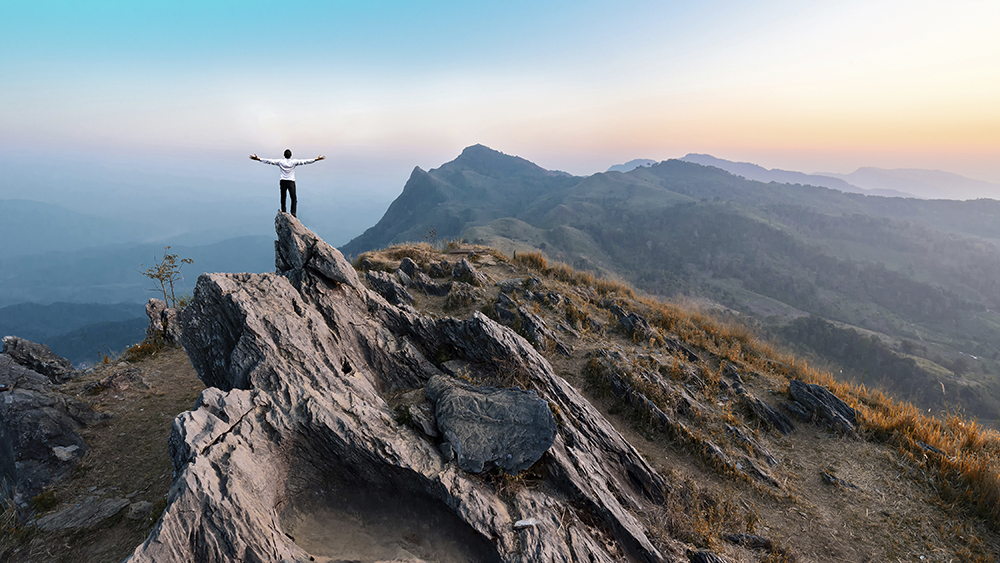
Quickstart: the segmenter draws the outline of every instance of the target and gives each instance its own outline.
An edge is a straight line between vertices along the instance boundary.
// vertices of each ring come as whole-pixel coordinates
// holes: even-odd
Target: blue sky
[[[479,142],[552,168],[585,175],[633,158],[666,159],[697,151],[789,170],[849,172],[860,166],[937,168],[1000,183],[1000,4],[993,2],[797,2],[774,0],[767,2],[262,2],[6,2],[0,10],[0,151],[0,164],[45,160],[45,170],[20,170],[6,181],[28,182],[41,199],[56,179],[109,174],[148,184],[181,185],[202,177],[215,189],[271,191],[274,178],[245,159],[250,152],[273,156],[288,145],[301,157],[323,152],[331,160],[303,172],[304,177],[345,198],[390,198],[397,194],[413,166],[432,168],[455,157],[466,146]]]

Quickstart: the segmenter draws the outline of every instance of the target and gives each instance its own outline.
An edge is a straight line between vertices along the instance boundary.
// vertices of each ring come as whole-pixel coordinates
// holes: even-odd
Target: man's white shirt
[[[263,163],[279,166],[281,173],[281,180],[286,180],[295,181],[294,170],[296,166],[314,163],[319,159],[314,158],[312,159],[270,159],[260,158],[259,161]]]

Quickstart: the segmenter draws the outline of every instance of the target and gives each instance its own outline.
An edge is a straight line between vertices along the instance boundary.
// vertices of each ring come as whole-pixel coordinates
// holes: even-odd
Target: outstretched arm
[[[297,162],[301,165],[309,164],[326,159],[324,155],[319,155],[319,156],[313,159],[309,159],[298,161]]]
[[[267,164],[276,165],[278,164],[278,161],[270,159],[264,158],[259,158],[256,154],[252,154],[249,158],[253,160]]]

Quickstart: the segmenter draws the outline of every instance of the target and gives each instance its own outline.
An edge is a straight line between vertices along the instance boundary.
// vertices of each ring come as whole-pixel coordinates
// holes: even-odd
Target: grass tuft
[[[621,282],[599,278],[587,272],[578,272],[568,265],[560,263],[551,263],[539,252],[525,252],[516,254],[513,260],[515,264],[535,271],[544,276],[564,282],[573,286],[589,286],[596,290],[600,296],[616,296],[624,298],[636,298],[633,290]]]
[[[166,341],[162,331],[156,331],[154,335],[126,349],[122,354],[121,359],[131,363],[135,363],[152,357],[158,352],[162,350],[166,347]]]

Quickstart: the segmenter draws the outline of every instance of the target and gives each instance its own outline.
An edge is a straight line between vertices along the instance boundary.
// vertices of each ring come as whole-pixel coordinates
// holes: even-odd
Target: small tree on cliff
[[[154,265],[144,270],[141,263],[138,271],[146,277],[154,281],[159,287],[148,289],[152,291],[160,291],[163,295],[165,304],[169,309],[177,306],[177,299],[174,293],[174,283],[182,278],[180,271],[184,264],[193,264],[193,260],[188,258],[178,259],[178,255],[170,253],[170,246],[165,246],[162,258],[157,260],[154,252]]]

